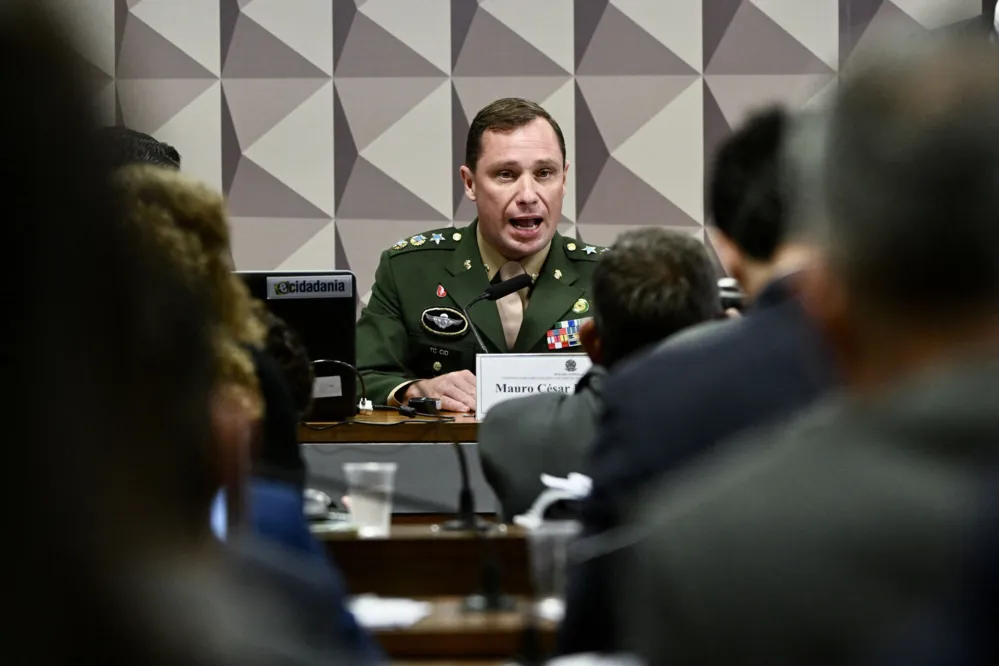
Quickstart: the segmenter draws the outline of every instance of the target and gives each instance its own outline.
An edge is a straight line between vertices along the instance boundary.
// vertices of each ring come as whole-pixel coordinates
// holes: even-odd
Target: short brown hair
[[[481,153],[482,137],[486,131],[509,132],[524,126],[539,118],[546,120],[555,132],[558,141],[564,165],[567,156],[563,132],[553,117],[537,103],[520,98],[501,98],[491,103],[479,111],[470,124],[466,144],[465,165],[474,172]]]
[[[687,233],[656,227],[645,227],[623,232],[608,251],[602,254],[593,275],[593,316],[603,349],[605,366],[610,367],[625,358],[681,330],[717,317],[721,310],[715,269],[702,243]]]

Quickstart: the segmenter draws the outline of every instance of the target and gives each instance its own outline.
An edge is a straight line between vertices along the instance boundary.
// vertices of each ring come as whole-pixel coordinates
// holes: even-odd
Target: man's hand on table
[[[467,370],[461,370],[430,379],[420,380],[408,386],[404,395],[406,400],[417,397],[430,397],[441,400],[440,410],[465,413],[474,411],[476,407],[476,379],[474,374]]]

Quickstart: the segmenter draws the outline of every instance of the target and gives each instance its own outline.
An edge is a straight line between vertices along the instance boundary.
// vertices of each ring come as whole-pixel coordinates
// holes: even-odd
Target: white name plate
[[[509,399],[553,392],[573,394],[576,385],[593,364],[586,354],[563,353],[507,354],[478,354],[476,361],[476,418],[481,421],[494,405]]]

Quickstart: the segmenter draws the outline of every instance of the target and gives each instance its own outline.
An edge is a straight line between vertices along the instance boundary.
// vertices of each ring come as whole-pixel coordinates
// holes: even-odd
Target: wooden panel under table
[[[317,533],[345,580],[347,587],[352,594],[372,593],[383,596],[422,597],[445,595],[468,595],[479,591],[483,564],[488,548],[492,548],[499,565],[503,592],[513,595],[531,594],[530,572],[526,540],[523,530],[517,526],[506,526],[505,530],[482,538],[470,532],[447,532],[425,524],[393,524],[388,538],[359,538],[353,533]]]
[[[441,421],[431,417],[405,417],[393,411],[376,411],[369,414],[361,414],[345,421],[333,423],[305,423],[299,425],[299,441],[303,443],[392,443],[477,442],[477,423],[474,415],[447,413],[441,415],[454,418],[450,421]]]
[[[463,599],[459,597],[432,597],[424,599],[432,604],[431,614],[412,627],[385,631],[376,631],[375,636],[385,652],[392,658],[477,658],[490,657],[509,659],[524,647],[525,612],[526,600],[521,599],[517,610],[507,612],[479,613],[466,612],[462,607]],[[543,648],[549,652],[554,648],[555,624],[541,619],[537,627]]]

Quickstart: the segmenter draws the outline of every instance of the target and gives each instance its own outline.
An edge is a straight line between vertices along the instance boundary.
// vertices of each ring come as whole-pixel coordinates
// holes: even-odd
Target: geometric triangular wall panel
[[[666,225],[705,239],[704,175],[719,144],[752,110],[777,101],[792,107],[819,105],[834,91],[839,77],[892,33],[921,33],[981,12],[979,0],[661,0],[96,0],[52,0],[76,32],[83,68],[101,118],[154,134],[180,149],[184,170],[219,188],[228,197],[237,267],[263,269],[348,267],[357,273],[362,299],[369,292],[379,254],[399,239],[433,227],[467,223],[477,215],[458,178],[470,121],[483,106],[500,96],[523,96],[547,107],[562,127],[570,166],[560,230],[592,243],[611,243],[620,231],[642,225]]]

